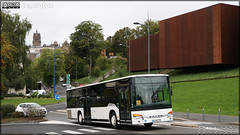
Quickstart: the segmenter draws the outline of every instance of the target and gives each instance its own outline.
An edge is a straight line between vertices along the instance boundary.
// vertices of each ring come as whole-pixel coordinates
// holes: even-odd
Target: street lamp
[[[148,25],[145,25],[138,22],[135,22],[132,24],[144,26],[147,28],[148,34],[148,74],[150,74],[150,38],[149,29],[150,31],[149,22],[149,16],[148,19]]]
[[[130,39],[129,42],[129,46],[121,44],[118,45],[123,46],[129,48],[129,74],[130,76],[130,71],[131,59],[130,50],[131,52],[130,47]]]
[[[55,46],[54,48],[54,67],[53,80],[53,98],[55,98]]]

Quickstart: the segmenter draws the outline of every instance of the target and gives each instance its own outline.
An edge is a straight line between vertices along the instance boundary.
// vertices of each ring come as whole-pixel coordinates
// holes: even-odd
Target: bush
[[[94,67],[93,74],[95,76],[100,76],[101,70],[98,66],[96,67]]]
[[[14,105],[10,104],[5,104],[1,106],[1,112],[2,118],[5,118],[9,112],[10,113],[15,112],[15,108],[16,109]]]
[[[7,118],[19,118],[24,117],[24,113],[22,112],[12,112],[7,114]]]

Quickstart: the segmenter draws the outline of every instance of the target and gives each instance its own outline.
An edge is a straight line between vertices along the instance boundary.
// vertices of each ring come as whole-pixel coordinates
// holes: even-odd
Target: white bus
[[[129,124],[134,125],[143,124],[147,127],[151,127],[153,123],[165,122],[173,120],[172,111],[171,99],[172,91],[169,84],[169,76],[165,74],[146,74],[144,75],[134,75],[107,81],[87,85],[73,88],[74,89],[67,89],[66,93],[67,99],[67,116],[69,120],[77,120],[79,124],[95,122],[101,122],[110,123],[113,128],[117,128],[120,124]]]

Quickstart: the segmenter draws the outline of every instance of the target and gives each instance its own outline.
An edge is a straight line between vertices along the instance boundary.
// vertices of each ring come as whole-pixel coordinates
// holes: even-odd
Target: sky
[[[169,1],[171,2],[163,1],[122,1],[124,2],[116,1],[73,1],[69,2],[65,1],[20,1],[20,9],[7,9],[14,13],[18,13],[22,19],[26,18],[32,24],[32,28],[30,32],[26,35],[26,45],[32,45],[32,41],[33,35],[37,30],[41,35],[41,39],[42,45],[44,44],[48,45],[56,41],[61,44],[66,40],[70,43],[70,34],[75,32],[75,27],[79,24],[84,21],[90,20],[102,26],[102,30],[105,39],[109,36],[113,36],[116,31],[125,27],[136,28],[136,25],[132,24],[135,22],[139,22],[142,23],[147,20],[149,11],[149,19],[156,21],[158,21],[166,19],[203,8],[211,6],[219,3],[223,3],[233,5],[239,5],[239,1]]]

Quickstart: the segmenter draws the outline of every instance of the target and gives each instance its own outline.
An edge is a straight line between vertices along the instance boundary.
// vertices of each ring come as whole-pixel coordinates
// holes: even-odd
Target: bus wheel
[[[150,128],[151,127],[153,123],[145,123],[145,125],[144,123],[145,127]]]
[[[118,127],[117,122],[116,114],[115,113],[111,113],[110,120],[111,126],[116,129]]]
[[[78,116],[78,123],[81,125],[83,125],[83,120],[82,115],[79,111]]]

